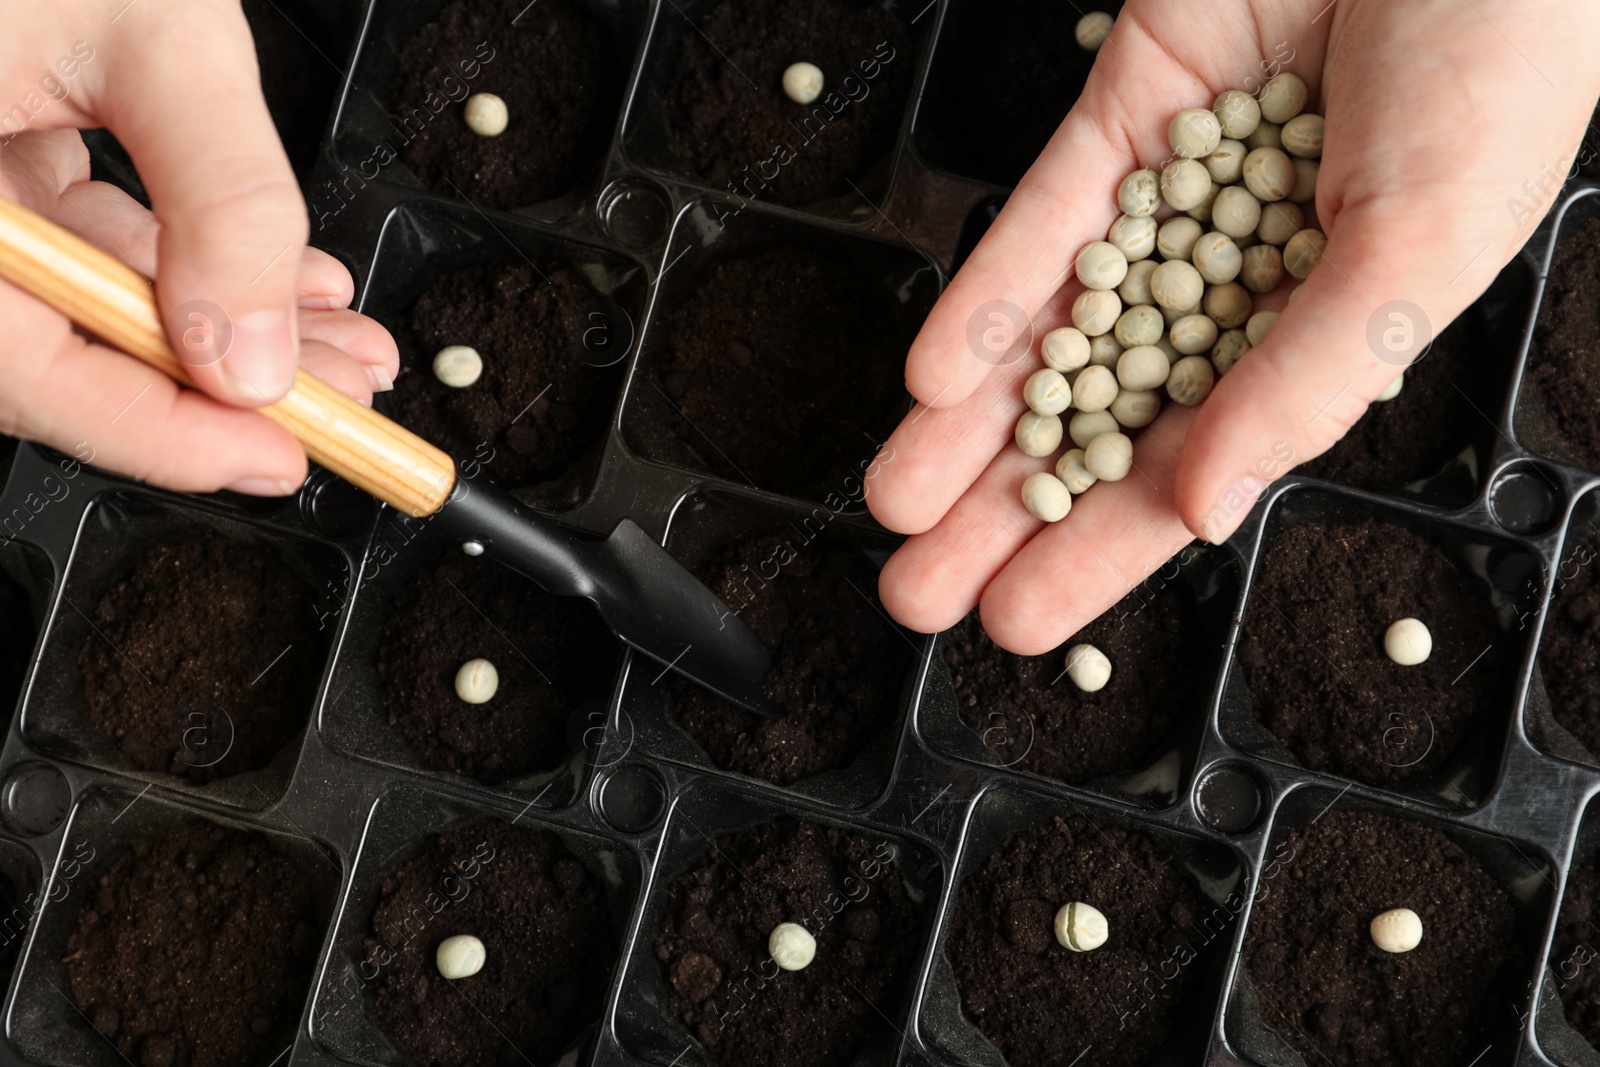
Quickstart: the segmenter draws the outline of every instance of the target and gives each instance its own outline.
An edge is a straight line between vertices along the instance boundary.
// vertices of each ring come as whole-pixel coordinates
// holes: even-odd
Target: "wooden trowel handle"
[[[27,291],[106,342],[138,358],[185,385],[193,385],[186,367],[169,345],[150,282],[115,258],[25,207],[0,199],[0,277]],[[453,459],[439,449],[301,369],[293,388],[282,400],[259,410],[293,434],[311,459],[382,500],[416,518],[434,514],[451,494],[456,479]]]

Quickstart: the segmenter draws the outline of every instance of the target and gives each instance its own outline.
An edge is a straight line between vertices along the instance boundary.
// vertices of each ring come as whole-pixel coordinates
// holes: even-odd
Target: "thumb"
[[[1440,282],[1425,259],[1408,264],[1396,249],[1414,247],[1397,240],[1394,224],[1348,212],[1341,217],[1318,266],[1298,290],[1261,345],[1252,348],[1218,384],[1197,415],[1178,467],[1176,501],[1180,515],[1193,534],[1217,544],[1235,532],[1269,483],[1336,444],[1376,399],[1430,343],[1435,333],[1462,311],[1474,295],[1464,286],[1453,288]]]
[[[129,151],[150,194],[153,212],[159,223],[157,296],[170,339],[198,386],[219,399],[255,408],[279,400],[292,386],[298,358],[296,280],[309,230],[305,205],[263,99],[253,41],[239,4],[213,0],[147,0],[128,9],[105,67],[105,121]]]

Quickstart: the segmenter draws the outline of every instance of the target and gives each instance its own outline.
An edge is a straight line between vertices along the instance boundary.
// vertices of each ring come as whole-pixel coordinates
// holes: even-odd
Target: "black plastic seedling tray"
[[[1161,1063],[1294,1065],[1302,1062],[1262,1021],[1242,956],[1251,907],[1283,836],[1330,810],[1372,809],[1442,827],[1514,898],[1521,1003],[1482,1063],[1597,1064],[1600,1058],[1563,1020],[1548,949],[1568,872],[1595,852],[1600,760],[1557,724],[1534,661],[1554,575],[1600,510],[1600,476],[1527,448],[1522,430],[1542,416],[1520,392],[1552,251],[1584,219],[1600,214],[1600,184],[1579,179],[1471,316],[1500,386],[1447,469],[1392,494],[1362,492],[1292,474],[1276,484],[1228,546],[1192,549],[1153,583],[1180,583],[1212,652],[1183,722],[1149,769],[1072,786],[1007,765],[960,716],[938,638],[905,633],[907,666],[878,736],[849,767],[782,787],[719,769],[673,719],[658,666],[632,657],[598,686],[611,696],[573,715],[570,759],[558,769],[492,786],[428,769],[389,726],[374,662],[387,594],[410,579],[426,539],[416,523],[370,505],[319,471],[296,497],[279,501],[167,493],[97,472],[32,444],[3,443],[0,565],[26,592],[37,637],[0,758],[0,870],[27,900],[3,924],[10,970],[0,1062],[115,1067],[121,1059],[69,1000],[61,957],[83,895],[132,837],[192,817],[264,830],[309,877],[322,938],[312,988],[300,1018],[257,1063],[404,1067],[409,1061],[379,1021],[358,967],[380,881],[432,834],[482,816],[553,830],[604,883],[620,945],[603,1011],[561,1062],[671,1066],[706,1063],[703,1051],[665,1005],[664,976],[654,951],[672,879],[706,855],[712,835],[787,815],[845,827],[890,844],[921,915],[917,966],[859,1063],[1001,1065],[1001,1056],[964,1015],[945,948],[957,888],[1009,831],[1074,813],[1143,830],[1172,853],[1213,907],[1241,901]],[[677,436],[658,379],[666,316],[723,257],[788,242],[825,250],[876,271],[909,339],[961,257],[990,223],[1006,189],[934,166],[964,134],[926,84],[952,34],[982,11],[976,0],[888,1],[914,27],[916,84],[892,153],[864,178],[860,194],[801,209],[736,199],[704,183],[670,148],[660,80],[706,1],[587,0],[630,66],[608,153],[563,197],[515,211],[494,211],[427,190],[401,161],[357,173],[393,128],[386,118],[397,49],[443,7],[441,0],[286,4],[305,30],[307,46],[342,76],[307,190],[314,241],[352,267],[362,308],[394,327],[440,271],[476,264],[560,263],[583,275],[600,297],[584,324],[590,359],[626,367],[602,442],[564,477],[519,490],[573,528],[601,533],[627,515],[694,567],[720,536],[819,527],[829,541],[881,563],[896,543],[865,514],[856,469],[789,497],[737,480]],[[1418,532],[1479,569],[1493,589],[1515,673],[1492,723],[1436,775],[1386,790],[1307,770],[1252,716],[1235,651],[1263,551],[1289,525],[1379,515]],[[321,680],[301,732],[266,769],[204,785],[136,769],[90,725],[77,662],[97,600],[150,545],[201,529],[271,547],[309,586],[324,622]],[[92,139],[101,173],[135,187],[127,162],[103,136]],[[1081,1013],[1095,1006],[1040,1002],[1038,1012]]]

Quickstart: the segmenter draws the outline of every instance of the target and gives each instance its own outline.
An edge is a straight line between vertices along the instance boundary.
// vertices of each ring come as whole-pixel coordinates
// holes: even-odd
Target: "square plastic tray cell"
[[[95,1030],[73,1001],[64,959],[68,940],[102,876],[134,840],[185,824],[209,821],[234,830],[264,833],[275,851],[296,866],[308,885],[319,956],[324,933],[333,919],[343,875],[342,865],[329,847],[294,832],[269,825],[247,823],[200,811],[187,803],[176,803],[144,790],[107,786],[94,788],[82,795],[63,833],[61,844],[19,972],[7,1015],[8,1035],[17,1052],[33,1063],[53,1067],[126,1067],[126,1061],[111,1042]],[[290,1010],[280,1029],[266,1037],[261,1062],[240,1067],[262,1067],[292,1044],[303,1029],[299,1011]]]
[[[622,436],[629,449],[646,459],[682,468],[735,487],[771,491],[773,486],[753,485],[738,469],[738,456],[726,457],[702,434],[691,434],[687,443],[674,432],[682,414],[663,388],[665,362],[671,345],[672,317],[710,278],[719,265],[775,249],[794,248],[843,262],[868,281],[894,311],[893,339],[877,357],[899,366],[943,284],[937,267],[925,255],[899,244],[832,230],[779,217],[758,206],[747,206],[731,221],[726,212],[739,210],[739,204],[717,199],[697,203],[684,210],[676,220],[640,341],[640,348],[623,403]],[[881,440],[866,436],[870,428],[862,427],[860,454],[841,461],[837,469],[785,495],[825,502],[830,494],[842,493],[867,470]],[[815,394],[804,397],[769,397],[763,402],[774,405],[793,400],[825,405],[828,397],[851,389],[850,381],[817,380]],[[902,395],[893,408],[882,413],[886,431],[910,408],[910,397]],[[782,442],[801,458],[832,442],[793,440]],[[758,410],[747,413],[752,420],[761,418]]]
[[[863,746],[845,768],[813,774],[783,788],[718,767],[705,750],[673,716],[674,677],[653,660],[634,654],[630,656],[612,735],[626,744],[608,749],[605,758],[613,763],[629,751],[714,774],[735,775],[761,788],[781,791],[844,808],[862,808],[884,791],[899,744],[906,710],[912,697],[912,684],[928,638],[908,632],[886,618],[883,623],[901,637],[892,646],[903,658],[902,680],[881,706],[881,724],[867,734]],[[807,510],[731,492],[708,491],[687,496],[675,510],[668,534],[667,550],[693,572],[710,563],[727,544],[750,538],[777,536],[797,553],[842,550],[862,557],[873,569],[880,568],[895,546],[895,539],[849,515],[819,504]],[[859,591],[875,597],[875,587]],[[752,584],[753,595],[759,595],[759,586]],[[751,583],[765,583],[758,574]]]
[[[264,767],[198,784],[174,773],[139,770],[111,739],[92,723],[78,656],[87,641],[105,639],[92,623],[100,600],[132,572],[137,562],[155,547],[196,537],[216,537],[259,548],[281,560],[304,585],[311,608],[307,621],[315,625],[315,612],[342,599],[353,565],[338,549],[286,529],[245,521],[130,490],[97,496],[84,516],[60,594],[53,605],[49,628],[41,647],[38,668],[19,723],[22,735],[39,753],[232,806],[258,810],[272,805],[284,794],[298,758],[304,734],[294,733]],[[217,761],[210,753],[219,744],[231,744],[224,720],[201,722],[191,716],[195,706],[176,700],[172,707],[174,735],[198,722],[206,733],[185,739],[185,759],[200,768]],[[318,628],[317,674],[300,682],[307,695],[302,705],[283,712],[309,723],[332,643],[333,627]],[[270,669],[280,649],[261,649],[260,669]]]
[[[315,1043],[340,1060],[363,1067],[411,1067],[412,1061],[376,1013],[375,975],[365,945],[384,880],[420,851],[430,838],[455,828],[493,818],[523,828],[554,832],[604,889],[616,942],[621,945],[641,892],[642,872],[639,857],[628,846],[549,821],[536,809],[479,805],[450,798],[411,786],[402,786],[382,796],[373,807],[352,866],[351,878],[312,997],[310,1032]],[[596,1026],[589,1026],[562,1057],[562,1062],[583,1062],[594,1044]]]

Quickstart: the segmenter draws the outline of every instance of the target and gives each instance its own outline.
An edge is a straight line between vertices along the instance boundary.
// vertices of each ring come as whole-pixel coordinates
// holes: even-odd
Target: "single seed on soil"
[[[1132,440],[1118,430],[1097,435],[1085,449],[1085,467],[1100,480],[1112,482],[1123,480],[1131,470],[1133,449]]]
[[[1287,71],[1279,74],[1268,81],[1260,93],[1259,102],[1262,115],[1265,120],[1282,125],[1302,113],[1308,100],[1308,89],[1305,83],[1298,75]]]
[[[1161,264],[1151,276],[1152,294],[1160,307],[1188,314],[1198,309],[1203,298],[1205,282],[1199,270],[1191,264],[1183,261],[1169,261]]]
[[[1252,150],[1263,148],[1281,148],[1281,128],[1279,124],[1262,121],[1252,133],[1246,136],[1243,141],[1247,149]]]
[[[1221,141],[1216,149],[1202,160],[1215,184],[1222,186],[1231,185],[1237,182],[1241,177],[1243,161],[1248,153],[1242,142],[1226,138]]]
[[[1131,306],[1154,303],[1149,288],[1149,279],[1160,263],[1149,258],[1130,263],[1128,274],[1117,291],[1124,304]],[[1158,248],[1159,244],[1159,228],[1158,230]]]
[[[1192,314],[1181,319],[1171,327],[1170,338],[1174,348],[1182,355],[1194,355],[1208,352],[1216,343],[1219,333],[1218,325],[1206,314]],[[1165,373],[1160,384],[1164,384],[1166,377]]]
[[[1200,222],[1186,217],[1175,217],[1161,224],[1157,237],[1157,247],[1164,259],[1172,261],[1186,261],[1190,259],[1195,245],[1204,232]]]
[[[1071,317],[1075,327],[1090,338],[1097,337],[1112,330],[1122,311],[1121,301],[1114,292],[1088,289],[1076,298],[1072,308]]]
[[[1161,204],[1160,177],[1154,170],[1142,169],[1132,173],[1121,182],[1117,196],[1118,206],[1124,214],[1133,217],[1145,217],[1154,214]]]
[[[1089,365],[1114,369],[1124,347],[1115,337],[1113,333],[1107,333],[1091,339]]]
[[[1165,324],[1160,311],[1152,306],[1145,304],[1127,309],[1119,319],[1114,331],[1115,338],[1119,344],[1128,349],[1156,343],[1165,332]]]
[[[1066,517],[1072,507],[1072,495],[1068,487],[1054,474],[1048,471],[1041,471],[1030,475],[1024,480],[1021,491],[1021,499],[1026,509],[1035,517],[1047,523],[1057,522]]]
[[[1220,123],[1225,138],[1242,139],[1253,133],[1260,122],[1261,116],[1259,105],[1253,96],[1240,90],[1227,90],[1217,96],[1212,109]]]
[[[1256,232],[1262,242],[1281,247],[1304,226],[1304,213],[1299,205],[1289,200],[1284,200],[1263,206],[1259,225]]]
[[[509,120],[508,108],[503,99],[492,93],[478,93],[470,96],[465,103],[463,113],[464,120],[469,129],[480,136],[488,138],[496,137],[504,133],[508,126]]]
[[[1093,11],[1080,18],[1075,29],[1075,37],[1079,46],[1088,52],[1097,52],[1102,45],[1114,26],[1114,17],[1106,12]]]
[[[1080,369],[1089,362],[1089,339],[1079,330],[1073,327],[1061,327],[1047,333],[1041,341],[1041,354],[1046,366],[1063,374]]]
[[[1408,617],[1395,621],[1386,631],[1384,641],[1385,652],[1396,665],[1407,666],[1420,665],[1430,657],[1433,645],[1431,635],[1426,625],[1417,619]]]
[[[1296,174],[1295,184],[1287,199],[1296,204],[1312,203],[1315,199],[1320,166],[1319,161],[1297,158],[1293,162]]]
[[[1084,464],[1085,451],[1080,448],[1074,448],[1065,452],[1058,460],[1055,467],[1055,475],[1068,489],[1074,495],[1081,494],[1093,485],[1097,479]]]
[[[1423,935],[1423,927],[1420,917],[1410,908],[1397,908],[1381,913],[1372,920],[1369,929],[1374,944],[1383,951],[1397,954],[1411,951],[1419,945]]]
[[[499,680],[497,669],[490,660],[482,658],[475,658],[464,663],[458,670],[454,681],[455,690],[459,698],[468,704],[482,704],[492,699],[498,690]]]
[[[1262,205],[1245,187],[1229,186],[1221,190],[1213,208],[1213,226],[1215,230],[1235,239],[1243,238],[1254,233],[1261,222]]]
[[[1248,291],[1236,282],[1209,287],[1203,299],[1203,310],[1221,331],[1244,326],[1252,311],[1253,303]]]
[[[1070,405],[1072,389],[1063,374],[1053,369],[1045,368],[1036,372],[1027,379],[1023,391],[1024,400],[1032,411],[1041,415],[1058,415]]]
[[[1312,114],[1301,114],[1285,123],[1281,131],[1282,148],[1292,156],[1307,159],[1321,159],[1324,129],[1324,116]]]
[[[1240,283],[1251,292],[1261,294],[1272,292],[1279,286],[1284,276],[1284,263],[1282,253],[1277,246],[1269,244],[1251,246],[1243,251],[1239,279]]]
[[[1095,241],[1085,247],[1075,261],[1076,276],[1090,290],[1107,291],[1115,289],[1125,278],[1128,267],[1127,257],[1114,245],[1105,241]]]
[[[1108,367],[1091,365],[1080,372],[1073,385],[1073,405],[1081,412],[1092,413],[1105,411],[1116,397],[1118,389],[1117,377]]]
[[[1404,386],[1404,373],[1398,376],[1375,398],[1375,402],[1388,402],[1399,396]]]
[[[1121,252],[1129,264],[1147,259],[1155,250],[1158,224],[1154,218],[1123,215],[1113,224],[1108,233],[1108,241]]]
[[[1194,250],[1193,263],[1205,282],[1214,285],[1228,284],[1237,277],[1242,267],[1242,253],[1232,239],[1223,233],[1213,231],[1202,236]]]
[[[788,971],[802,970],[814,960],[816,947],[815,939],[806,928],[796,923],[785,922],[777,925],[770,933],[768,943],[769,954],[774,962],[782,969]]]
[[[1230,329],[1223,332],[1211,352],[1210,360],[1217,376],[1224,375],[1232,369],[1252,345],[1245,331],[1238,329]]]
[[[1116,369],[1116,377],[1123,389],[1140,391],[1158,389],[1166,381],[1169,371],[1169,365],[1165,354],[1151,343],[1128,348],[1120,357]]]
[[[440,350],[433,359],[432,368],[435,377],[444,384],[453,388],[465,388],[475,383],[482,376],[483,362],[479,353],[469,346],[451,345]]]
[[[1123,389],[1108,409],[1120,426],[1126,429],[1139,429],[1151,424],[1160,412],[1160,398],[1155,390],[1135,390]]]
[[[1245,327],[1246,336],[1252,346],[1261,344],[1266,338],[1281,312],[1273,310],[1264,310],[1255,313],[1251,316]]]
[[[1185,406],[1196,406],[1207,398],[1214,385],[1215,373],[1212,362],[1204,356],[1192,355],[1180,360],[1172,367],[1167,383],[1168,394],[1176,402]]]
[[[1203,203],[1214,187],[1209,174],[1204,164],[1192,159],[1181,159],[1169,164],[1162,170],[1161,181],[1162,194],[1168,205],[1179,211],[1187,211]]]
[[[1068,433],[1075,446],[1086,451],[1089,445],[1101,435],[1119,431],[1119,423],[1108,411],[1088,412],[1079,411],[1073,414],[1069,420]]]
[[[1059,447],[1063,434],[1062,422],[1057,415],[1044,415],[1029,411],[1020,417],[1015,430],[1015,439],[1018,446],[1025,455],[1036,458],[1049,456]]]
[[[444,939],[436,949],[435,958],[436,967],[446,980],[455,981],[473,976],[481,970],[486,960],[486,951],[482,942],[472,935],[456,935]]]
[[[1183,159],[1198,159],[1207,156],[1217,149],[1223,135],[1220,122],[1215,114],[1205,109],[1186,109],[1178,113],[1169,124],[1168,134],[1169,144],[1175,154]]]
[[[1313,229],[1302,229],[1285,246],[1283,253],[1284,268],[1291,275],[1302,280],[1307,279],[1320,262],[1328,240],[1320,231]]]
[[[1075,952],[1091,951],[1102,946],[1108,938],[1108,927],[1106,918],[1100,911],[1085,903],[1075,902],[1063,906],[1058,910],[1054,922],[1055,934],[1059,944]]]
[[[1257,148],[1246,157],[1242,172],[1243,181],[1250,192],[1262,201],[1273,202],[1285,199],[1294,190],[1296,182],[1296,171],[1291,158],[1279,148]]]
[[[1199,204],[1185,212],[1187,216],[1199,222],[1204,226],[1209,226],[1212,219],[1213,209],[1216,200],[1220,193],[1220,188],[1214,184]]]
[[[805,105],[813,102],[820,96],[824,86],[824,74],[819,67],[809,62],[795,62],[787,67],[782,74],[782,87],[785,94],[795,103]]]
[[[1065,667],[1069,677],[1080,690],[1086,692],[1097,692],[1108,683],[1113,668],[1108,658],[1092,644],[1078,644],[1069,649],[1066,655]]]

